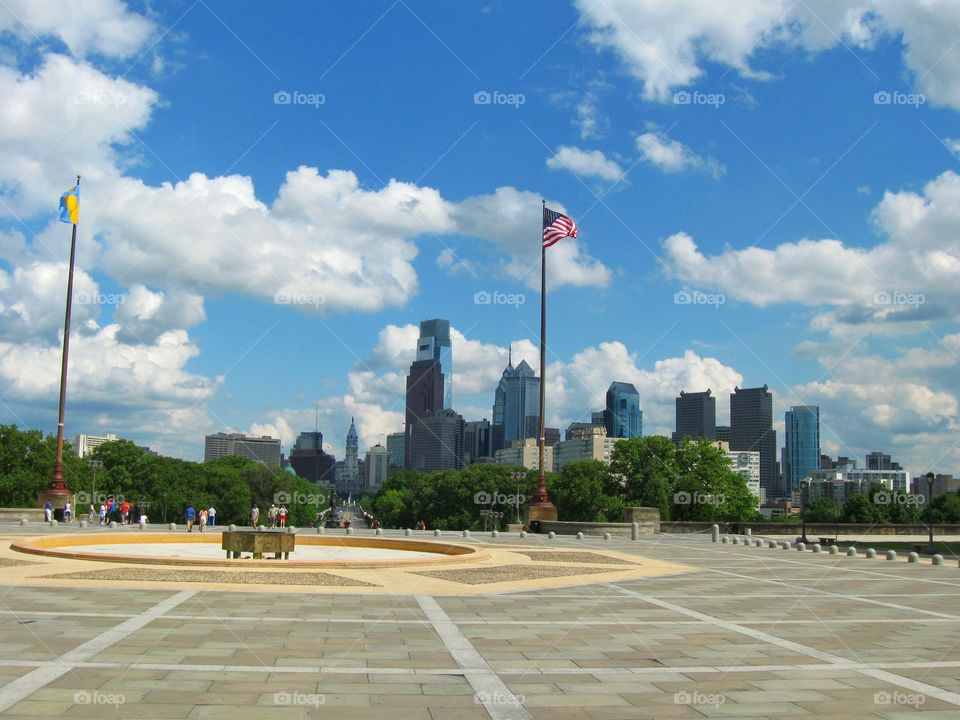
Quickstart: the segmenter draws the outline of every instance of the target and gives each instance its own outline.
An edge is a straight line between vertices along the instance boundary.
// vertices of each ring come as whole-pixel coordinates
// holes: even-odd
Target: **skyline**
[[[199,459],[205,433],[273,434],[289,449],[299,432],[314,428],[315,407],[338,458],[350,416],[356,416],[364,448],[403,428],[403,380],[415,353],[420,318],[450,318],[457,410],[468,420],[487,418],[508,353],[536,368],[540,200],[575,219],[581,234],[551,247],[547,425],[561,428],[602,408],[610,381],[632,382],[640,392],[645,434],[671,435],[678,392],[712,389],[718,400],[717,424],[726,424],[732,388],[770,385],[777,435],[791,406],[819,405],[823,454],[861,457],[879,448],[914,473],[957,470],[960,337],[954,288],[960,272],[960,138],[960,52],[948,28],[960,24],[960,8],[834,3],[628,3],[455,7],[399,2],[347,7],[292,3],[278,7],[104,2],[75,16],[23,0],[0,7],[0,86],[8,100],[0,116],[0,357],[0,421],[54,432],[68,233],[57,219],[57,201],[77,173],[83,176],[66,435],[116,433],[169,455]]]

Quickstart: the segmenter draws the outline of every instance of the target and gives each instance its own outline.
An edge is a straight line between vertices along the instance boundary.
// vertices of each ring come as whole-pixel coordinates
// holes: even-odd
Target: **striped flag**
[[[566,237],[577,237],[578,229],[574,221],[566,215],[549,209],[544,206],[543,211],[543,247],[546,248],[552,246],[560,240]]]

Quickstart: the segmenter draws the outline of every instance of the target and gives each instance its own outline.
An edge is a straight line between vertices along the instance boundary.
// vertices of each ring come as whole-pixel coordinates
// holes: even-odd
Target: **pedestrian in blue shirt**
[[[188,506],[185,514],[186,524],[188,532],[192,532],[192,528],[195,520],[196,512],[192,506]]]

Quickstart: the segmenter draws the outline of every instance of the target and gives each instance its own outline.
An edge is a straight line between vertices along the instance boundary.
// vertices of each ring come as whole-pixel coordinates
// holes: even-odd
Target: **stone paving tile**
[[[0,645],[3,649],[5,657],[23,660],[49,660],[54,659],[118,624],[120,620],[113,618],[84,618],[78,623],[76,619],[57,616],[47,616],[40,619],[34,619],[16,615],[0,615]]]

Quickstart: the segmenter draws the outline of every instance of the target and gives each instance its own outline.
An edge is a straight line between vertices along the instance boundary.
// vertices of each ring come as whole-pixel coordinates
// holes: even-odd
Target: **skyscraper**
[[[366,454],[364,464],[364,491],[372,493],[378,492],[381,488],[388,475],[389,465],[389,453],[387,449],[378,443],[378,444],[370,448]]]
[[[735,388],[730,398],[731,429],[730,434],[730,449],[736,451],[760,451],[760,481],[768,499],[782,497],[783,493],[776,471],[776,434],[772,427],[772,395],[768,390],[768,385],[756,388]]]
[[[540,394],[540,380],[524,359],[514,368],[511,355],[495,392],[495,401],[493,407],[492,436],[491,452],[510,447],[513,440],[520,440],[530,437],[539,437],[540,414],[539,410]]]
[[[444,386],[444,378],[439,361],[432,358],[414,360],[407,377],[405,419],[404,467],[411,468],[410,455],[410,439],[417,425],[427,413],[442,410]]]
[[[675,402],[676,414],[674,440],[680,442],[684,437],[703,438],[710,440],[717,440],[716,427],[716,398],[711,395],[712,390],[708,389],[704,392],[687,392],[681,391]]]
[[[443,393],[441,409],[453,408],[453,363],[449,321],[443,319],[421,320],[416,360],[434,360],[438,362],[443,376]]]
[[[394,433],[388,434],[386,440],[386,446],[389,456],[389,465],[401,469],[404,465],[405,432]]]
[[[247,458],[271,467],[280,467],[281,449],[281,440],[265,436],[249,436],[242,434],[235,434],[217,433],[205,436],[205,442],[204,463],[225,456],[238,456]]]
[[[809,476],[813,470],[819,468],[820,452],[819,406],[794,406],[785,413],[785,434],[782,458],[783,490],[787,495],[799,489],[801,480]]]
[[[480,458],[491,457],[490,447],[491,435],[491,423],[486,419],[481,420],[465,422],[465,462],[468,464],[475,462]]]
[[[451,410],[447,410],[428,411],[419,419],[408,439],[408,468],[429,472],[439,470],[464,468],[464,418]]]
[[[320,431],[300,433],[289,455],[289,463],[297,475],[314,483],[333,484],[335,458],[323,451],[323,437]]]
[[[611,383],[606,394],[606,407],[603,413],[604,424],[609,438],[630,438],[642,436],[642,414],[639,394],[634,385],[616,381]]]

